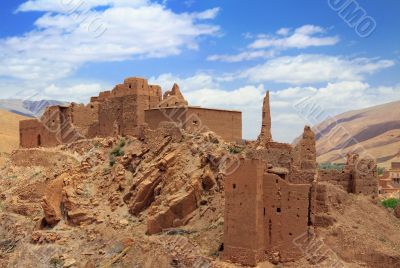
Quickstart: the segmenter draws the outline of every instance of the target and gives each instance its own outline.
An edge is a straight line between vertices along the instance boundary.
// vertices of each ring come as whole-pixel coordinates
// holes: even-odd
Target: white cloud
[[[0,79],[0,99],[11,99],[34,100],[44,100],[42,99],[56,100],[69,102],[88,103],[91,96],[97,96],[100,91],[112,89],[112,85],[104,83],[89,81],[58,81],[50,84],[46,81],[39,81],[41,80],[32,81],[13,79]]]
[[[325,46],[329,46],[337,44],[339,41],[339,37],[335,36],[326,36],[326,29],[319,26],[311,25],[304,25],[294,30],[291,34],[291,28],[281,28],[275,33],[279,36],[274,36],[262,34],[258,35],[256,38],[244,51],[237,54],[221,54],[210,55],[207,59],[210,61],[235,62],[240,62],[258,59],[264,59],[273,57],[278,54],[283,50],[291,49],[295,48],[302,49],[310,47]],[[244,38],[251,38],[252,34],[246,33]]]
[[[197,13],[193,13],[193,17],[202,20],[212,19],[216,18],[216,17],[220,11],[220,8],[214,8],[201,12]]]
[[[276,52],[272,50],[257,50],[255,51],[247,51],[234,55],[222,54],[224,55],[212,55],[207,58],[208,61],[213,61],[232,62],[240,62],[252,60],[257,59],[266,59],[275,56]]]
[[[283,28],[279,29],[276,33],[279,35],[286,36],[289,34],[290,30],[290,28]]]
[[[49,81],[69,76],[83,64],[89,62],[122,61],[136,58],[165,57],[179,54],[183,49],[198,49],[198,38],[202,36],[211,36],[218,33],[219,27],[203,21],[215,18],[219,11],[218,7],[198,13],[175,13],[162,5],[142,0],[132,1],[100,0],[81,1],[37,0],[23,3],[18,9],[19,12],[34,11],[41,11],[46,12],[36,20],[33,31],[17,36],[0,39],[0,75],[22,79],[45,79]],[[66,10],[62,3],[84,3],[85,7],[77,8],[72,10]],[[103,9],[94,9],[101,6]]]
[[[182,78],[169,73],[159,75],[158,77],[152,77],[149,79],[149,83],[154,84],[160,85],[164,91],[171,89],[174,83],[176,83],[180,86],[180,90],[183,92],[194,91],[203,89],[208,88],[212,88],[219,87],[219,82],[217,78],[205,73],[200,73],[190,77]]]
[[[345,82],[329,83],[323,87],[291,87],[281,90],[272,90],[270,94],[273,138],[277,141],[290,143],[301,134],[305,125],[314,125],[325,119],[347,111],[364,108],[400,99],[400,86],[386,87],[372,87],[363,81],[343,81]],[[266,89],[263,85],[247,85],[230,89],[224,89],[220,78],[211,75],[201,74],[185,78],[177,77],[171,74],[166,74],[152,80],[155,81],[162,81],[167,88],[171,87],[174,82],[178,81],[184,90],[184,95],[191,105],[198,105],[204,107],[241,110],[243,114],[243,138],[254,139],[259,135],[261,124],[261,108]],[[188,81],[197,81],[201,83],[193,82],[197,86],[187,88],[192,82]],[[201,81],[205,81],[203,87]]]
[[[52,84],[46,87],[45,87],[43,91],[39,93],[38,97],[41,99],[45,99],[66,100],[72,102],[83,103],[81,102],[87,103],[92,96],[97,96],[102,89],[101,85],[97,83],[88,84],[84,84],[80,84],[70,85],[71,86],[66,85],[62,85]]]
[[[31,0],[21,4],[17,9],[17,12],[37,11],[46,12],[67,13],[87,11],[93,8],[100,7],[136,7],[146,5],[150,2],[147,0],[83,0],[35,0]]]
[[[274,36],[261,37],[248,46],[253,49],[271,48],[284,49],[293,48],[297,48],[301,49],[314,46],[329,46],[337,44],[339,41],[339,37],[335,36],[323,36],[326,32],[326,30],[319,26],[311,25],[305,25],[296,29],[289,37],[290,30],[286,28],[279,29],[277,33],[286,37],[272,37]]]
[[[398,100],[400,99],[400,86],[386,87],[371,87],[368,83],[357,81],[345,81],[336,83],[329,83],[324,87],[319,88],[311,87],[294,87],[272,92],[270,97],[271,99],[273,127],[274,133],[276,137],[288,142],[292,142],[301,132],[304,125],[314,125],[328,118],[348,111],[360,109]]]
[[[374,73],[380,70],[394,66],[394,61],[368,58],[357,58],[351,59],[342,57],[322,55],[301,54],[297,56],[278,57],[244,71],[241,76],[255,82],[268,81],[272,81],[281,83],[298,84],[341,81],[352,80],[363,80],[365,75]]]

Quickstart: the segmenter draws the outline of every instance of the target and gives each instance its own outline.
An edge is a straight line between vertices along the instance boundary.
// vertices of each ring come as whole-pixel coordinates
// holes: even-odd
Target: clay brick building
[[[356,154],[348,154],[347,158],[347,162],[343,171],[333,170],[319,170],[319,181],[323,182],[325,181],[340,186],[349,193],[369,195],[375,196],[378,195],[379,183],[378,173],[377,168],[376,162],[372,159],[361,158]]]
[[[316,162],[315,137],[310,128],[306,126],[302,139],[296,146],[272,141],[270,116],[269,115],[269,94],[267,93],[264,103],[263,112],[263,123],[260,136],[255,144],[255,148],[249,150],[241,160],[241,166],[225,179],[225,210],[224,233],[224,250],[221,258],[245,265],[256,266],[258,262],[270,258],[282,263],[295,260],[302,256],[302,251],[293,242],[296,238],[306,236],[313,231],[316,175]]]
[[[224,248],[222,259],[248,266],[256,266],[258,262],[268,259],[275,263],[294,261],[304,256],[303,248],[295,241],[302,240],[312,241],[315,226],[320,226],[321,218],[316,214],[323,210],[324,202],[321,203],[321,188],[318,181],[329,181],[342,186],[349,192],[358,194],[375,195],[378,189],[378,181],[376,163],[369,159],[361,159],[356,155],[349,155],[349,159],[344,172],[330,171],[317,171],[315,135],[309,126],[305,126],[303,136],[295,146],[287,144],[272,141],[269,101],[268,91],[264,99],[262,129],[258,139],[242,156],[239,167],[231,174],[225,178],[225,185]]]
[[[400,162],[398,158],[391,162],[390,170],[384,172],[383,176],[379,178],[379,193],[382,194],[400,193]]]
[[[206,109],[198,107],[190,107],[180,91],[178,85],[174,85],[171,91],[167,91],[163,97],[161,87],[156,85],[149,85],[147,80],[142,78],[128,78],[121,84],[115,86],[113,90],[102,92],[97,96],[91,98],[90,103],[86,105],[73,103],[68,106],[55,106],[47,108],[40,120],[36,119],[20,121],[20,144],[21,148],[46,147],[51,147],[75,141],[84,138],[104,137],[120,135],[124,136],[129,135],[134,136],[138,134],[138,127],[146,125],[156,129],[161,121],[172,121],[180,125],[189,131],[213,131],[227,141],[238,141],[242,139],[242,117],[241,112],[212,109]],[[179,111],[179,114],[171,114],[172,110]]]

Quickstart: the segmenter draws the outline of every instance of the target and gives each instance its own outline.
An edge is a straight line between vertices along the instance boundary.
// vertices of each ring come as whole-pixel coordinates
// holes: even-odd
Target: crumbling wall
[[[261,260],[267,256],[277,262],[286,262],[296,260],[302,256],[302,252],[293,241],[297,238],[307,236],[313,227],[313,200],[316,195],[311,193],[314,189],[311,184],[293,184],[276,174],[271,173],[272,169],[267,169],[268,164],[259,159],[242,159],[239,168],[231,175],[225,179],[225,203],[224,240],[224,249],[223,258],[240,264],[255,266]]]
[[[284,168],[291,171],[292,159],[292,151],[293,149],[291,145],[289,144],[274,142],[267,143],[267,147],[264,147],[255,149],[251,149],[246,152],[246,156],[250,158],[256,158],[261,159],[267,162],[269,166]]]
[[[160,86],[154,85],[149,85],[147,80],[142,78],[128,78],[121,84],[115,86],[113,90],[100,92],[98,96],[91,98],[91,102],[87,105],[73,104],[67,107],[54,106],[47,109],[40,121],[33,121],[21,124],[21,148],[28,148],[40,146],[52,146],[75,141],[82,138],[134,135],[138,135],[138,127],[142,126],[147,122],[152,129],[157,129],[160,124],[165,121],[172,121],[189,131],[204,132],[211,130],[226,140],[233,142],[242,140],[242,123],[241,112],[210,109],[203,109],[196,107],[187,108],[187,102],[180,91],[179,86],[175,84],[171,91],[167,91],[164,95],[164,101]],[[180,114],[171,115],[169,107],[185,107]]]
[[[240,167],[231,175],[226,177],[224,186],[225,192],[225,209],[224,232],[224,250],[222,256],[223,260],[228,260],[245,265],[255,266],[257,263],[265,258],[264,235],[264,211],[262,190],[263,190],[262,184],[264,165],[261,160],[247,159],[241,159]]]
[[[92,102],[86,105],[72,103],[70,107],[71,111],[72,123],[81,134],[86,137],[96,137],[98,129],[99,107],[99,102]]]
[[[357,194],[362,194],[376,196],[378,193],[379,181],[376,162],[372,159],[363,158],[358,160],[352,171],[352,185],[351,192]]]
[[[41,124],[39,120],[35,119],[32,119],[28,120],[23,120],[19,122],[20,136],[20,146],[23,148],[33,148],[42,146],[43,125]]]
[[[269,255],[276,260],[278,256],[280,262],[286,262],[293,261],[301,257],[302,253],[301,249],[297,247],[293,240],[308,234],[311,223],[310,214],[310,198],[311,184],[292,184],[287,182],[277,175],[269,173],[265,173],[263,179],[263,192],[265,240],[265,248]]]
[[[351,192],[351,185],[352,175],[349,173],[343,171],[335,170],[320,170],[318,171],[319,175],[319,181],[322,182],[328,182],[332,184],[340,186],[345,190],[349,192]]]
[[[166,91],[163,96],[163,99],[159,106],[162,107],[182,107],[188,106],[188,102],[185,99],[180,90],[178,85],[175,83],[170,91]]]
[[[294,160],[294,165],[298,167],[303,170],[316,170],[316,148],[315,135],[309,126],[305,126],[303,134],[301,139],[298,143],[294,148],[293,154]]]
[[[341,186],[345,190],[349,193],[369,195],[374,196],[378,194],[379,188],[379,179],[377,171],[377,167],[376,163],[373,159],[365,158],[361,158],[356,154],[349,154],[347,157],[347,162],[343,171],[331,170],[319,170],[319,182],[328,182],[332,184]]]

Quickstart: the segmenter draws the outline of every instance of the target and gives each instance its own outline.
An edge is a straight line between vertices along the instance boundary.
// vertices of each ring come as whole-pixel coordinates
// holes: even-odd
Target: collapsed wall
[[[369,195],[370,196],[376,196],[378,193],[379,183],[379,179],[377,170],[377,166],[376,162],[372,159],[366,158],[360,158],[358,154],[347,154],[347,162],[343,171],[333,170],[319,170],[319,182],[328,182],[332,184],[337,185],[341,187],[349,193]]]

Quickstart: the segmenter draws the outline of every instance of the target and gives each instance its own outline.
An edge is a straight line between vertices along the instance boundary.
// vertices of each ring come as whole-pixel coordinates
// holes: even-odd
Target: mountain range
[[[64,105],[68,103],[59,101],[53,100],[41,100],[35,101],[31,100],[11,99],[0,99],[0,109],[15,113],[23,116],[30,117],[40,117],[48,106],[59,105]]]
[[[312,128],[316,134],[318,162],[343,163],[348,152],[353,152],[361,154],[368,154],[375,158],[380,166],[387,167],[390,165],[391,161],[400,155],[400,101],[388,103],[359,110],[351,111],[344,113],[324,121]]]

